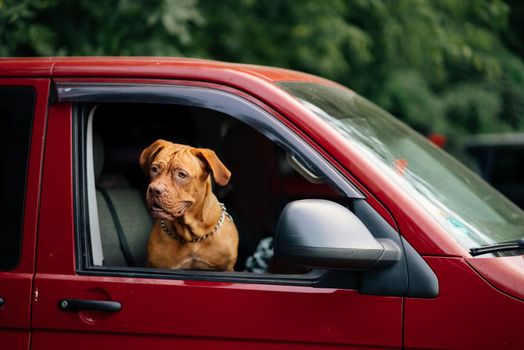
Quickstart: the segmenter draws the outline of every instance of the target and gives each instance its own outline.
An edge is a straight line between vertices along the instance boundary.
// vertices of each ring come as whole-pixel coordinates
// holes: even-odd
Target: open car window
[[[343,202],[342,197],[324,183],[311,183],[293,169],[284,150],[258,131],[242,122],[222,113],[205,109],[177,105],[109,103],[95,105],[89,114],[86,142],[92,141],[87,153],[92,153],[92,175],[87,177],[91,183],[88,188],[91,234],[93,245],[93,264],[108,267],[147,267],[147,253],[148,239],[154,220],[146,207],[145,194],[150,179],[139,166],[140,153],[154,141],[161,139],[194,147],[212,149],[232,174],[229,183],[223,187],[215,185],[213,191],[232,217],[239,232],[238,258],[234,271],[255,272],[294,272],[303,270],[279,267],[272,259],[270,238],[274,235],[279,215],[285,205],[293,200],[308,198],[320,198]]]
[[[149,235],[154,222],[145,203],[145,196],[149,178],[139,166],[139,154],[155,140],[162,139],[195,147],[212,149],[232,173],[230,182],[224,187],[214,185],[213,191],[232,217],[239,232],[238,260],[234,268],[235,273],[244,273],[318,277],[318,272],[296,267],[273,259],[271,243],[281,211],[286,204],[293,200],[309,198],[329,199],[348,207],[354,198],[363,198],[362,194],[311,148],[274,118],[256,108],[249,112],[226,101],[231,110],[218,108],[214,101],[208,107],[183,98],[168,98],[165,87],[161,87],[157,97],[151,98],[151,91],[136,98],[127,98],[118,87],[85,85],[86,96],[78,95],[72,98],[76,103],[77,152],[79,165],[78,200],[79,214],[88,220],[79,220],[79,232],[83,232],[79,264],[81,273],[91,271],[129,274],[153,272],[161,273],[147,266],[147,250]],[[185,271],[162,271],[171,276],[177,276]],[[205,279],[211,276],[204,271],[198,271]],[[210,101],[209,96],[201,96],[202,101]],[[233,96],[234,104],[241,100]],[[76,94],[83,89],[75,88]]]

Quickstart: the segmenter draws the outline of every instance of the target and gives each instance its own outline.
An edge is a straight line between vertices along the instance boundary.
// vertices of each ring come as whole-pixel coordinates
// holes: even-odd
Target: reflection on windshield
[[[280,86],[299,100],[310,110],[326,121],[369,158],[384,173],[395,181],[433,215],[462,246],[467,249],[484,245],[509,241],[521,238],[524,225],[524,216],[521,210],[457,161],[431,144],[424,138],[380,108],[349,90],[336,87],[310,83],[282,82]]]

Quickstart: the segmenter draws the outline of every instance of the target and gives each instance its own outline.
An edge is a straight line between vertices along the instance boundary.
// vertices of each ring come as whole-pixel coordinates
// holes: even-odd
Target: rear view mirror
[[[301,265],[318,268],[337,269],[368,270],[391,265],[398,261],[401,255],[400,248],[392,241],[388,239],[375,239],[358,217],[346,208],[334,202],[323,200],[311,199],[291,202],[284,209],[281,215],[274,244],[276,257]]]

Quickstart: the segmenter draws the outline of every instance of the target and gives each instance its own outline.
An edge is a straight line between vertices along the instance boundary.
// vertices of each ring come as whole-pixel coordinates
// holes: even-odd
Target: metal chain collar
[[[177,240],[184,243],[197,243],[207,239],[208,238],[219,230],[223,224],[226,217],[229,221],[233,221],[231,215],[227,212],[224,204],[219,202],[221,210],[221,214],[219,219],[212,231],[203,236],[198,237],[191,240],[186,240],[170,230],[165,223],[164,219],[160,219],[160,225],[166,234],[173,239]]]

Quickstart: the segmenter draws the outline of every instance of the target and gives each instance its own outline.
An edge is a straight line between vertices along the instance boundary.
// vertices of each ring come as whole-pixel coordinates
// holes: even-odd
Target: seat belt
[[[122,226],[118,217],[117,212],[111,199],[109,195],[106,190],[98,186],[97,185],[97,190],[101,193],[107,205],[114,222],[118,238],[121,251],[128,266],[132,267],[136,267],[136,264],[128,244],[127,240],[123,231]]]

